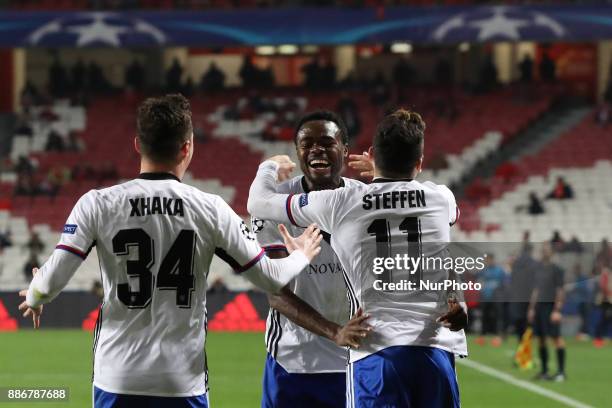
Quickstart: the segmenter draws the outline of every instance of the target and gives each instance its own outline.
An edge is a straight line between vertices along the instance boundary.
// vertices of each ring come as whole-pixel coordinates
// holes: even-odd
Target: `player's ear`
[[[421,156],[419,160],[417,162],[415,166],[415,168],[419,174],[422,171],[423,159],[425,157]]]
[[[367,152],[369,157],[373,160],[374,158],[374,153],[373,146],[371,146],[369,147]]]
[[[140,146],[138,137],[136,136],[134,139],[134,147],[137,153],[141,154]]]
[[[189,157],[190,153],[191,146],[192,144],[191,140],[186,140],[182,145],[180,151],[180,155],[181,159],[183,159]]]

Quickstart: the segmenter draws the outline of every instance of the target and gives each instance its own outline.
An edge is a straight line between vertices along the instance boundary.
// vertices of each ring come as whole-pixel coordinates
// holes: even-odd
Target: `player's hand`
[[[279,227],[279,230],[282,236],[288,252],[291,253],[296,250],[300,250],[305,254],[309,261],[312,261],[321,251],[320,243],[323,238],[316,224],[312,224],[297,238],[291,236],[285,226],[282,223]]]
[[[286,155],[278,155],[270,158],[268,160],[276,162],[279,166],[277,172],[277,176],[278,182],[282,182],[290,178],[291,175],[296,166],[296,164]]]
[[[531,306],[528,310],[527,315],[527,320],[530,325],[533,324],[533,323],[535,319],[535,309],[532,307]]]
[[[369,314],[365,314],[362,308],[359,308],[354,316],[343,326],[337,332],[333,339],[336,345],[343,347],[347,346],[357,350],[361,343],[372,330],[372,327],[365,322],[370,316]]]
[[[466,312],[456,299],[449,299],[448,302],[449,309],[447,313],[437,319],[437,322],[441,323],[444,327],[448,328],[452,331],[458,331],[466,328],[468,321],[468,317]]]
[[[29,307],[25,300],[19,305],[19,310],[23,313],[23,317],[27,317],[31,315],[33,322],[33,327],[37,330],[40,326],[40,317],[42,313],[43,309],[42,305],[35,308]],[[23,297],[25,298],[28,290],[27,289],[19,292],[19,296]],[[32,273],[34,277],[38,272],[38,268],[34,268]]]
[[[556,324],[560,323],[562,319],[562,315],[561,312],[557,311],[553,311],[550,316],[550,320],[551,322]]]
[[[373,159],[369,156],[368,152],[363,152],[363,154],[353,154],[349,155],[349,159],[348,166],[353,169],[359,171],[362,177],[374,178],[374,163]]]

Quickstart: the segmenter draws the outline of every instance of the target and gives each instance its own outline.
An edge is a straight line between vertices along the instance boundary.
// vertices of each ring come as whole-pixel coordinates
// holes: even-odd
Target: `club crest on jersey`
[[[66,224],[63,229],[63,233],[66,234],[75,234],[75,233],[77,229],[77,225],[75,224]]]
[[[257,234],[263,230],[265,222],[264,220],[253,217],[252,218],[251,222],[253,233]]]
[[[177,216],[184,217],[184,206],[181,198],[153,197],[143,197],[141,198],[128,199],[131,207],[130,217],[134,216],[157,215],[155,214],[164,215]]]
[[[299,206],[300,208],[305,206],[308,205],[308,194],[302,194],[300,197],[299,202]]]
[[[254,235],[250,230],[244,221],[242,221],[240,226],[241,230],[241,232],[246,239],[253,241],[256,239]]]

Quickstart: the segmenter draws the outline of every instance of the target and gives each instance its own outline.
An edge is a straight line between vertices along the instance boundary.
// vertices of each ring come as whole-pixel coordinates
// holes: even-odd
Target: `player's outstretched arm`
[[[23,317],[32,316],[33,323],[33,327],[37,330],[40,326],[40,317],[42,313],[43,309],[43,305],[36,307],[32,307],[28,305],[27,301],[24,300],[19,306],[19,310],[23,313]],[[19,292],[19,296],[26,298],[28,290],[26,289]],[[34,278],[38,272],[38,268],[34,268],[32,272]]]
[[[277,180],[281,181],[283,177],[287,174],[290,160],[287,156],[275,156],[260,164],[255,178],[250,188],[247,208],[250,214],[258,218],[271,220],[286,223],[291,221],[288,216],[286,209],[287,200],[291,195],[277,193]]]
[[[270,259],[265,256],[253,267],[246,271],[243,275],[258,287],[268,292],[276,293],[304,270],[309,263],[319,254],[322,237],[319,230],[315,225],[310,225],[299,238],[291,237],[283,226],[279,228],[285,240],[285,244],[290,255],[286,258],[282,259]]]
[[[28,289],[20,291],[18,294],[26,299],[19,305],[19,309],[25,317],[32,315],[34,328],[39,328],[40,324],[40,316],[42,313],[42,305],[51,301],[56,297],[67,284],[82,262],[82,259],[68,252],[56,250],[47,261],[40,269],[35,268],[33,271],[33,278]]]
[[[265,161],[259,166],[256,176],[250,188],[247,206],[249,212],[253,217],[284,223],[290,223],[297,226],[304,226],[315,222],[322,230],[333,234],[334,222],[337,218],[336,214],[340,211],[340,190],[328,190],[316,191],[299,195],[277,193],[277,178],[284,172],[293,165],[288,156],[274,156],[273,158]]]

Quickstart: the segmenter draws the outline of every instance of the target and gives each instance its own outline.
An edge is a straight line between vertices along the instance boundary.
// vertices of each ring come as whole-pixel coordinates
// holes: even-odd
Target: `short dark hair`
[[[170,94],[161,97],[149,98],[140,104],[137,114],[137,128],[141,151],[144,156],[155,162],[168,163],[174,161],[184,142],[188,141],[193,130],[191,118],[191,108],[188,100],[180,94]]]
[[[374,157],[376,167],[384,173],[401,174],[407,174],[412,171],[423,154],[424,140],[424,133],[426,125],[422,118],[418,113],[403,109],[397,109],[383,118],[377,128],[373,143]]]
[[[309,122],[316,121],[327,121],[335,123],[338,127],[340,129],[342,142],[346,145],[349,143],[348,131],[346,126],[344,122],[339,115],[331,111],[319,109],[308,113],[301,117],[297,124],[295,128],[294,137],[294,142],[297,143],[297,139],[299,132],[304,125]]]

